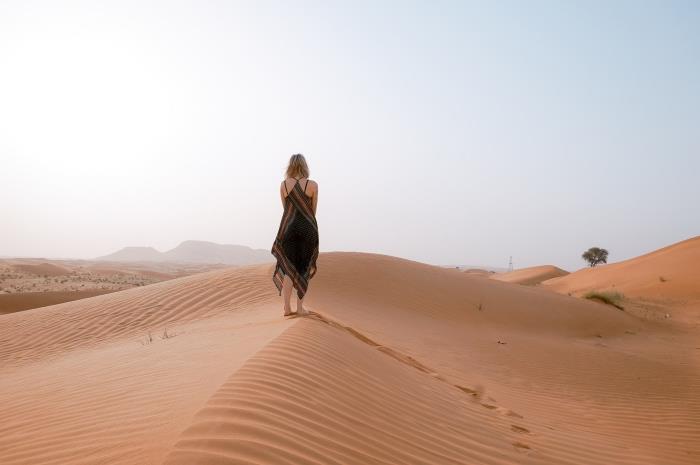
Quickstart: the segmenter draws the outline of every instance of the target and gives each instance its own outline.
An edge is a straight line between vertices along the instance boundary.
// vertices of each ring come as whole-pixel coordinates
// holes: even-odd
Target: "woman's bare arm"
[[[317,206],[318,200],[318,185],[316,182],[314,187],[315,187],[313,195],[312,203],[314,215],[316,215]]]
[[[283,186],[284,188],[285,181],[283,181],[280,186],[280,192],[281,200],[283,208],[284,210],[285,204],[285,198],[284,191]]]

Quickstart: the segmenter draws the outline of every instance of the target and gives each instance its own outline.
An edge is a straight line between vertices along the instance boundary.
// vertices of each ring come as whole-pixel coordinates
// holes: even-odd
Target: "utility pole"
[[[510,256],[509,261],[508,271],[511,272],[514,270],[513,265],[512,256]]]

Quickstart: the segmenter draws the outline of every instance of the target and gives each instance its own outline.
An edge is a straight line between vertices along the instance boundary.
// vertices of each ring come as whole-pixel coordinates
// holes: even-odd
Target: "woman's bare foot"
[[[305,308],[302,306],[297,306],[297,312],[295,312],[299,315],[309,315],[309,311]]]
[[[285,306],[284,311],[284,316],[289,316],[293,314],[290,307]]]

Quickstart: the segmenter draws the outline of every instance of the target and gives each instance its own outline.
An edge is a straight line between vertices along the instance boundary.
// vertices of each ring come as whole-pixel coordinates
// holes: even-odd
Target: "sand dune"
[[[568,272],[552,265],[546,265],[540,266],[531,267],[515,270],[511,272],[500,273],[492,275],[491,278],[499,281],[519,284],[524,285],[536,285],[546,280],[567,275]]]
[[[609,291],[623,293],[625,297],[633,298],[660,308],[664,311],[668,307],[682,310],[674,313],[688,322],[700,323],[700,237],[695,237],[636,258],[612,264],[583,269],[566,276],[546,281],[542,284],[550,289],[563,294],[581,295],[591,291]]]
[[[0,314],[10,313],[35,308],[43,307],[76,300],[112,292],[115,291],[109,290],[91,289],[82,291],[60,291],[34,292],[11,294],[0,294]]]
[[[307,303],[314,313],[306,318],[281,319],[280,300],[271,282],[271,265],[217,270],[87,299],[0,316],[0,398],[4,405],[0,428],[0,464],[56,463],[167,464],[471,464],[696,464],[700,455],[700,388],[697,334],[654,321],[647,321],[606,306],[533,287],[519,286],[396,258],[370,254],[322,253]]]
[[[12,266],[15,270],[22,272],[40,276],[61,276],[70,274],[70,270],[66,268],[50,263],[41,263],[37,264],[29,263],[23,263],[19,264],[16,264]]]
[[[489,277],[495,274],[495,273],[488,270],[476,268],[470,268],[465,270],[464,269],[463,273],[474,276]]]
[[[245,360],[294,322],[279,317],[278,308],[264,305],[276,294],[269,287],[269,270],[258,269],[245,272],[225,270],[191,276],[87,299],[2,316],[0,329],[0,398],[3,402],[3,416],[0,425],[0,464],[71,464],[122,463],[139,464],[158,463],[197,410]]]
[[[405,363],[399,363],[347,331],[339,331],[318,320],[304,319],[267,346],[230,378],[196,415],[191,426],[185,430],[164,464],[233,463],[348,464],[391,464],[460,463],[518,463],[523,434],[513,430],[512,424],[520,427],[518,418],[497,413],[482,406],[469,394]]]
[[[41,307],[145,285],[214,269],[221,269],[224,265],[140,263],[114,264],[106,266],[104,262],[94,262],[83,260],[53,260],[47,263],[44,259],[28,258],[0,259],[0,314]]]
[[[420,264],[386,257],[329,255],[325,274],[320,274],[311,303],[364,334],[410,356],[438,372],[452,384],[485,391],[486,402],[498,410],[514,411],[524,417],[520,424],[534,434],[526,436],[536,463],[693,463],[700,452],[693,439],[700,433],[700,384],[697,374],[700,364],[696,333],[678,333],[657,322],[645,321],[606,306],[565,296],[548,295],[546,290],[509,284],[435,270]],[[352,298],[353,289],[363,289],[359,296]],[[663,428],[656,420],[665,418]]]

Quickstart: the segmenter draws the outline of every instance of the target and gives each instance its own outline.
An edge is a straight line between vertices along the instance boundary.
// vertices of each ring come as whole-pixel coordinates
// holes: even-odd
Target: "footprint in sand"
[[[455,385],[455,387],[456,387],[464,392],[473,396],[473,400],[476,400],[481,399],[484,394],[484,388],[481,386],[476,386],[474,389],[468,388],[464,386],[459,385]]]
[[[516,425],[511,425],[511,430],[518,433],[530,433],[530,431],[526,428]]]

